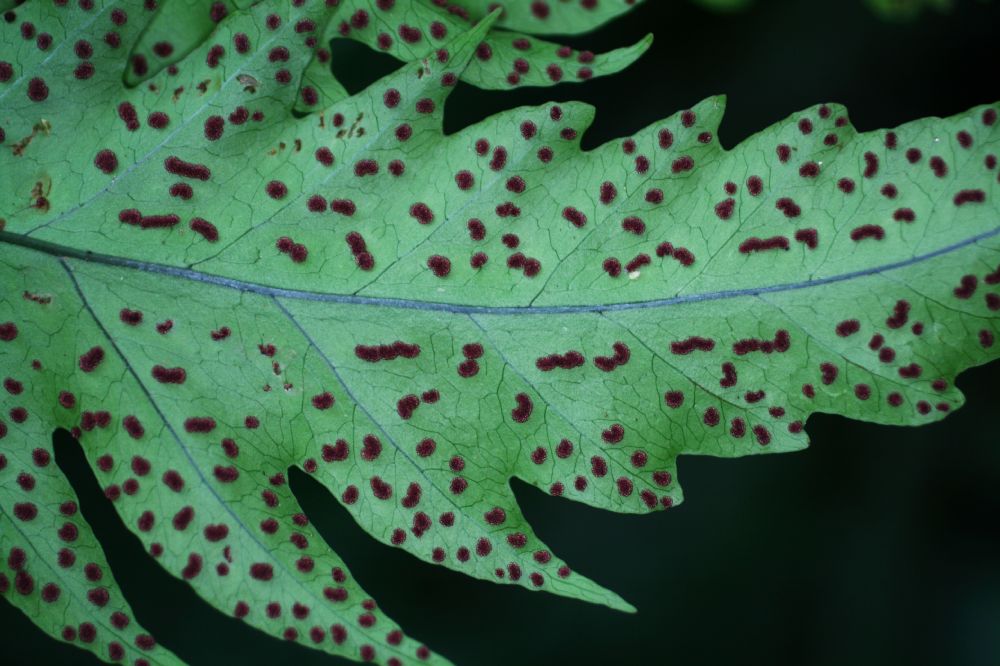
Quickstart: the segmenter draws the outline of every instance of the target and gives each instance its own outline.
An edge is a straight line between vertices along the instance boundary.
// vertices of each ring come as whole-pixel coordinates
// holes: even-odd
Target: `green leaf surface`
[[[132,53],[164,14],[121,0],[82,7],[30,1],[0,31],[0,59],[10,67],[0,84],[0,259],[1,491],[2,545],[26,554],[3,593],[54,637],[87,620],[98,626],[95,640],[81,644],[109,660],[112,641],[135,651],[139,626],[117,627],[112,611],[129,612],[83,519],[60,511],[73,492],[50,459],[53,428],[72,429],[124,523],[168,571],[185,580],[208,602],[266,632],[338,655],[381,663],[442,662],[382,614],[304,516],[285,480],[293,465],[316,477],[375,539],[471,576],[629,610],[632,606],[552,553],[522,516],[509,484],[514,476],[553,494],[622,513],[645,513],[681,502],[675,462],[680,454],[735,456],[802,449],[807,416],[820,411],[882,423],[914,425],[938,420],[963,403],[953,379],[962,370],[998,357],[1000,325],[1000,229],[997,225],[996,106],[982,106],[951,118],[918,120],[891,131],[857,132],[836,104],[808,108],[727,150],[716,139],[725,100],[716,96],[622,140],[585,152],[579,146],[595,110],[577,103],[513,109],[446,137],[442,130],[443,106],[456,78],[473,68],[496,14],[465,31],[449,30],[444,55],[420,56],[359,94],[303,116],[296,108],[315,50],[308,40],[357,11],[351,3],[233,7],[188,55],[131,87]],[[54,37],[45,52],[21,35],[24,21]],[[58,567],[60,548],[77,552],[75,565]],[[63,591],[51,604],[40,592],[51,581]],[[68,544],[58,530],[68,520],[80,535]],[[157,646],[144,658],[169,663],[174,657]],[[88,579],[83,561],[102,566],[101,581]],[[87,596],[98,587],[110,592],[103,607]],[[102,38],[113,28],[120,37],[115,49]]]
[[[54,462],[50,445],[52,424],[35,424],[34,432],[9,433],[4,439],[0,462],[4,482],[0,489],[0,550],[3,554],[5,571],[0,572],[0,593],[34,620],[42,630],[63,640],[77,643],[104,660],[156,664],[182,663],[162,646],[136,621],[88,524],[80,515],[74,491]],[[30,364],[30,360],[9,358],[15,352],[4,350],[4,372],[12,362]],[[21,396],[14,383],[4,385],[9,395]],[[5,290],[13,285],[4,273]],[[30,400],[18,399],[18,406],[30,404]],[[0,431],[8,433],[5,420]],[[66,331],[63,336],[71,339],[72,331]]]
[[[584,0],[577,2],[568,2],[561,0],[538,0],[497,2],[493,0],[459,0],[448,4],[465,10],[465,14],[475,20],[484,17],[496,8],[500,7],[501,13],[497,20],[497,27],[536,34],[556,34],[565,35],[586,33],[640,5],[641,0]]]
[[[331,73],[329,44],[333,39],[349,38],[405,61],[434,56],[450,37],[469,29],[472,14],[476,21],[486,13],[470,12],[455,5],[444,6],[425,0],[346,0],[337,3],[337,19],[322,24],[319,30],[305,30],[305,24],[295,26],[316,48],[303,78],[296,111],[303,114],[345,99],[349,94]],[[618,72],[632,63],[650,47],[651,35],[631,46],[600,54],[581,51],[524,34],[491,29],[476,50],[476,57],[458,73],[463,80],[486,89],[509,89],[521,86],[550,86],[562,82],[579,82]],[[247,0],[164,0],[133,48],[125,82],[133,86],[178,63],[209,38],[216,25],[232,11],[248,6]],[[580,7],[538,25],[525,27],[529,31],[547,26],[563,26],[568,33],[594,28],[627,8],[623,2],[617,11],[584,11]],[[214,43],[216,54],[235,48],[235,44]],[[267,54],[272,61],[280,62],[284,54],[272,51]],[[210,59],[221,58],[210,50],[204,56]]]

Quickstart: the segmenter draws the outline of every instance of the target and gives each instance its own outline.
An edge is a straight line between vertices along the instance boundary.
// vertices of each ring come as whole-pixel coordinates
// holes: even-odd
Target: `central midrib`
[[[409,299],[335,294],[275,287],[252,282],[203,273],[188,269],[108,255],[67,247],[18,234],[0,231],[0,242],[22,247],[60,257],[166,275],[262,295],[312,301],[465,314],[494,315],[541,315],[606,312],[659,308],[678,304],[719,300],[812,288],[897,270],[957,251],[981,241],[1000,235],[1000,225],[990,230],[927,253],[861,270],[811,280],[758,287],[707,292],[643,301],[602,304],[538,306],[502,306],[464,305]]]

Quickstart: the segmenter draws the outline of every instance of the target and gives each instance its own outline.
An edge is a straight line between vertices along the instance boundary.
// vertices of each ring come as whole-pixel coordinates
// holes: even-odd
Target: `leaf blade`
[[[70,35],[62,34],[51,58],[25,54],[13,81],[0,90],[20,140],[3,158],[15,176],[1,183],[5,272],[28,275],[27,294],[3,293],[2,328],[49,313],[80,326],[71,355],[45,349],[74,385],[89,388],[88,405],[143,405],[142,424],[163,423],[169,447],[155,458],[187,481],[191,502],[173,496],[175,481],[139,485],[163,497],[165,523],[235,526],[213,546],[174,535],[164,565],[177,576],[191,573],[191,554],[229,566],[233,580],[253,591],[252,623],[267,632],[303,639],[332,622],[351,628],[342,646],[322,637],[323,649],[355,658],[421,655],[351,591],[350,618],[329,607],[316,569],[342,566],[334,552],[297,519],[298,507],[278,476],[292,464],[316,474],[374,537],[469,574],[632,610],[618,595],[563,567],[521,516],[508,482],[514,476],[556,495],[621,512],[641,513],[680,502],[675,459],[683,453],[729,456],[804,448],[803,422],[817,410],[901,425],[930,422],[962,404],[953,377],[964,368],[996,358],[1000,270],[994,217],[995,104],[947,119],[924,119],[889,132],[857,134],[837,105],[808,108],[728,151],[716,140],[725,100],[714,97],[618,143],[583,152],[578,144],[595,111],[574,103],[513,110],[446,137],[440,127],[451,76],[466,72],[490,26],[486,21],[449,42],[448,58],[415,62],[334,107],[298,118],[294,112],[313,51],[295,28],[303,17],[322,25],[330,15],[319,8],[286,9],[280,27],[264,29],[271,7],[265,3],[222,20],[211,37],[229,43],[239,30],[252,35],[253,53],[210,65],[208,41],[178,61],[186,93],[177,93],[165,71],[130,89],[119,81],[121,56],[108,55],[90,89],[105,111],[93,132],[74,132],[86,112],[57,76],[46,100],[32,101],[27,76],[68,71]],[[116,421],[83,437],[92,461],[105,450],[130,451],[129,425]],[[199,594],[226,612],[238,597],[205,569],[191,578]],[[144,112],[169,108],[170,123],[130,130],[122,100]],[[28,336],[14,337],[0,368],[21,375]],[[111,144],[122,162],[104,179],[94,155]],[[117,503],[130,529],[139,531],[140,505]],[[67,269],[60,298],[46,301],[58,265]],[[482,247],[494,257],[484,268],[465,264]],[[193,223],[195,215],[209,217],[218,239]],[[272,47],[288,43],[288,60],[269,58]],[[488,231],[484,241],[466,220],[474,214]],[[44,378],[37,389],[53,400],[57,385]],[[264,115],[228,117],[244,104]],[[300,550],[310,553],[312,569],[299,570]],[[108,473],[126,476],[121,454]],[[188,228],[163,216],[181,211]],[[208,174],[170,159],[206,165]],[[99,345],[106,358],[87,357]]]

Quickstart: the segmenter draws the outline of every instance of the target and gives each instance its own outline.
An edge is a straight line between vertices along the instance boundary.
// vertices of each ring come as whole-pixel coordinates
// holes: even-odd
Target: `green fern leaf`
[[[921,119],[888,132],[857,133],[840,106],[821,105],[796,114],[727,151],[716,138],[725,100],[715,97],[615,143],[584,152],[579,143],[595,111],[576,103],[510,110],[447,137],[442,130],[443,105],[455,81],[471,70],[495,20],[517,29],[534,25],[496,12],[464,31],[449,30],[441,52],[426,53],[359,94],[302,116],[295,109],[317,45],[310,41],[358,10],[352,3],[233,6],[172,65],[136,76],[133,56],[167,15],[124,0],[82,6],[29,2],[0,33],[0,103],[4,136],[0,189],[0,374],[5,378],[0,426],[0,543],[12,564],[0,580],[3,594],[47,632],[111,660],[177,661],[135,622],[85,521],[72,510],[73,490],[51,459],[52,429],[71,429],[123,521],[164,568],[189,583],[207,602],[268,633],[342,656],[382,663],[443,662],[384,616],[304,516],[285,478],[297,466],[326,486],[375,539],[471,576],[632,611],[631,605],[552,554],[520,513],[509,484],[514,476],[556,495],[619,512],[644,513],[681,502],[675,462],[680,454],[735,456],[802,449],[808,415],[824,411],[881,423],[916,425],[942,418],[963,403],[953,379],[963,369],[995,359],[1000,349],[1000,227],[996,227],[996,106],[980,107],[950,119]],[[52,37],[46,50],[23,38],[25,24]]]

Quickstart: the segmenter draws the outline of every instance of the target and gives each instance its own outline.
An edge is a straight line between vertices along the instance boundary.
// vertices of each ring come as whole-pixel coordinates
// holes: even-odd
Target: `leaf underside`
[[[0,377],[0,551],[6,559],[0,591],[47,632],[113,661],[177,663],[135,620],[51,453],[52,429],[71,429],[124,523],[167,571],[186,580],[207,602],[270,634],[346,657],[383,663],[447,662],[401,631],[377,608],[302,513],[285,480],[293,465],[316,477],[373,537],[427,561],[483,579],[631,610],[622,598],[578,573],[546,547],[523,518],[509,485],[514,476],[553,494],[625,514],[662,510],[682,501],[675,461],[683,453],[728,457],[803,449],[807,416],[818,411],[885,424],[916,425],[940,419],[963,403],[954,376],[998,356],[1000,327],[1000,228],[997,224],[997,106],[982,106],[948,119],[923,119],[889,131],[858,133],[837,104],[808,108],[726,151],[716,138],[725,100],[715,97],[619,141],[583,152],[579,144],[595,110],[578,102],[509,110],[447,137],[441,132],[445,98],[458,77],[489,88],[507,73],[484,65],[482,43],[507,38],[495,27],[546,32],[520,14],[483,16],[488,3],[467,2],[471,24],[427,2],[370,3],[368,21],[419,28],[425,44],[433,21],[451,22],[436,46],[392,53],[412,61],[357,95],[347,96],[317,62],[316,46],[367,3],[225,5],[208,24],[183,18],[207,5],[173,0],[157,10],[136,2],[27,3],[0,30]],[[156,48],[154,34],[173,34],[184,53],[139,73],[134,56]],[[618,10],[567,16],[563,33],[590,29]],[[306,80],[329,93],[312,111],[301,104]]]

